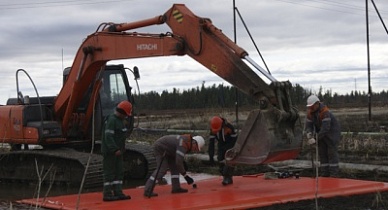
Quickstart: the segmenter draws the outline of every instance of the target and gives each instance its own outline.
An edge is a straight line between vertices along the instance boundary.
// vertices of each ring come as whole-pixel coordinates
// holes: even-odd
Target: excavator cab
[[[133,103],[133,98],[131,92],[132,87],[128,84],[127,75],[125,70],[126,68],[121,64],[117,65],[106,65],[102,80],[102,84],[99,93],[99,97],[96,103],[96,111],[100,112],[99,116],[101,116],[103,121],[114,110],[118,103],[124,100],[127,100]],[[128,135],[129,137],[133,129],[134,121],[134,116],[127,117]],[[95,135],[101,136],[102,124],[104,123],[99,123],[95,129]],[[135,76],[135,80],[139,79],[139,75]],[[133,68],[137,70],[137,67]]]
[[[107,116],[113,112],[118,103],[124,100],[133,101],[131,93],[132,87],[130,86],[127,78],[126,69],[121,63],[117,65],[106,65],[102,74],[97,77],[95,82],[91,83],[84,95],[77,109],[77,114],[82,115],[86,115],[89,109],[93,91],[99,88],[98,97],[96,97],[94,107],[94,128],[94,136],[100,139],[103,123]],[[68,136],[71,138],[79,137],[79,127],[73,127],[69,131]],[[130,135],[133,129],[134,119],[132,115],[131,117],[127,118],[128,131],[128,136]],[[63,81],[65,82],[70,71],[70,66],[63,71]],[[136,80],[140,78],[137,67],[133,67],[136,71],[132,72],[134,75]],[[88,139],[90,139],[92,132],[92,126],[89,126]]]

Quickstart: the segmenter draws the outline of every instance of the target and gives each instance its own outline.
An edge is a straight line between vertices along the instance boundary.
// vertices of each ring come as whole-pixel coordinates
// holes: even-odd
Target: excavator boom
[[[188,55],[208,69],[239,89],[246,94],[252,96],[260,105],[259,109],[253,110],[242,130],[236,145],[227,155],[230,164],[244,163],[251,164],[259,164],[264,162],[295,158],[301,146],[301,129],[298,112],[293,106],[290,98],[289,91],[292,86],[290,82],[279,82],[270,75],[264,75],[270,78],[272,84],[268,84],[246,64],[253,61],[248,57],[248,53],[229,39],[222,31],[213,25],[210,19],[196,16],[184,4],[174,4],[165,14],[152,18],[134,22],[117,24],[109,23],[100,26],[100,30],[88,36],[80,47],[76,55],[67,80],[55,101],[54,108],[57,118],[61,120],[63,133],[66,137],[71,125],[71,119],[82,100],[82,93],[86,91],[92,81],[103,68],[108,61],[112,60],[175,55],[179,56]],[[153,34],[135,32],[134,29],[141,29],[150,25],[167,24],[173,32],[163,34],[157,33]],[[257,161],[251,161],[252,157]]]

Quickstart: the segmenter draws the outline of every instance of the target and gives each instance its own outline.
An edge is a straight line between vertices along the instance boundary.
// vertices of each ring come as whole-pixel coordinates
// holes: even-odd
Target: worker
[[[336,118],[330,111],[328,107],[322,103],[316,95],[310,95],[307,100],[307,107],[308,107],[306,119],[306,123],[305,128],[307,136],[307,145],[318,145],[318,151],[320,162],[320,166],[321,176],[326,177],[337,177],[339,172],[339,164],[338,145],[341,137],[340,130],[340,125]]]
[[[226,185],[233,184],[233,178],[234,166],[228,166],[225,161],[225,157],[226,151],[234,147],[237,139],[237,135],[234,128],[232,124],[225,119],[219,116],[213,116],[210,122],[210,128],[211,126],[210,132],[208,152],[209,156],[209,160],[211,164],[214,164],[214,159],[215,141],[217,141],[218,149],[218,153],[217,158],[219,165],[219,169],[222,176],[223,176],[222,185]]]
[[[205,139],[201,136],[196,136],[192,137],[189,133],[184,135],[167,135],[162,137],[155,141],[153,145],[153,149],[157,164],[157,168],[155,170],[146,182],[144,190],[144,196],[151,197],[158,196],[158,194],[153,192],[154,187],[156,182],[155,180],[160,180],[166,173],[169,168],[171,175],[172,193],[185,193],[189,191],[187,189],[181,188],[180,183],[180,174],[185,178],[186,182],[190,185],[194,183],[194,181],[187,173],[184,166],[184,158],[185,154],[192,152],[198,152],[202,149],[205,144]]]
[[[127,101],[121,101],[116,107],[113,114],[108,116],[103,127],[102,143],[101,147],[101,151],[103,155],[103,175],[104,173],[103,182],[103,201],[107,201],[124,200],[131,199],[131,197],[123,193],[122,188],[124,175],[123,166],[123,155],[125,151],[125,142],[127,134],[126,119],[127,117],[131,116],[132,110],[132,104]]]

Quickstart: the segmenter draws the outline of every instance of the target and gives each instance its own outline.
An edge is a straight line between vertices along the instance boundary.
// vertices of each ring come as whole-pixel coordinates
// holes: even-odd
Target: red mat
[[[313,199],[317,196],[326,198],[338,196],[372,193],[384,191],[388,191],[388,183],[348,179],[330,178],[323,178],[321,177],[317,180],[313,178],[302,177],[298,179],[294,178],[267,180],[260,175],[257,176],[242,176],[234,177],[234,184],[227,186],[221,186],[222,177],[218,177],[197,182],[197,188],[195,189],[182,183],[182,187],[189,188],[189,192],[182,194],[171,194],[171,185],[156,186],[154,191],[160,196],[150,198],[144,197],[142,188],[126,189],[123,191],[132,197],[131,200],[108,202],[102,202],[102,192],[81,194],[78,209],[109,210],[113,209],[118,210],[136,209],[137,210],[158,209],[223,209],[243,209],[266,206],[289,202],[294,202],[302,200]],[[77,209],[77,201],[78,195],[67,195],[63,196],[51,197],[37,201],[43,207],[53,209]],[[17,202],[36,205],[36,199],[25,199]]]

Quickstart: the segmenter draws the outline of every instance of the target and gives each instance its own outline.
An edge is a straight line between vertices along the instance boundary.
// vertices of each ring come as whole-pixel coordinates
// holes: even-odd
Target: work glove
[[[308,139],[314,138],[313,137],[313,136],[311,132],[309,132],[306,134],[307,138]]]
[[[191,177],[186,174],[184,177],[188,185],[189,184],[190,185],[194,183],[194,181]]]
[[[312,145],[316,143],[316,140],[313,138],[309,138],[307,141],[308,146],[309,145]]]

